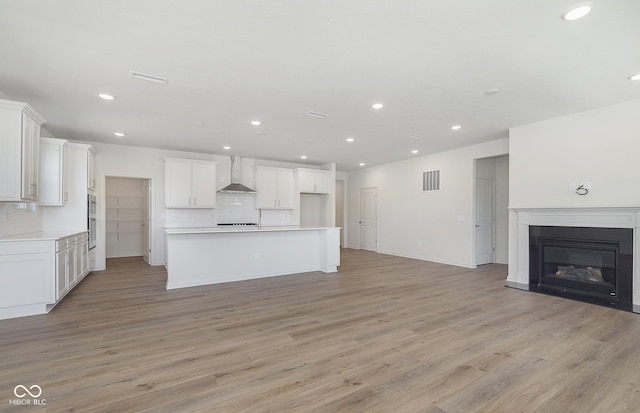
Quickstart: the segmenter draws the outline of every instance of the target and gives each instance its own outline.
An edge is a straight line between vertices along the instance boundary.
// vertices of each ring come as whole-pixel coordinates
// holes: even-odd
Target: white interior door
[[[493,180],[478,178],[476,181],[476,210],[475,225],[476,255],[475,264],[478,265],[493,263],[493,253],[494,247],[493,242],[494,236],[493,234],[494,184]]]
[[[373,251],[377,251],[377,188],[364,188],[359,190],[359,249]]]

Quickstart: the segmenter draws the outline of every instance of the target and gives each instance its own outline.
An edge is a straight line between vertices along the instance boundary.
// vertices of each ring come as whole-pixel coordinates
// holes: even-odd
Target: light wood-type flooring
[[[164,267],[149,267],[138,258],[109,259],[106,271],[92,273],[50,314],[0,321],[0,411],[21,413],[36,411],[61,412],[393,412],[451,413],[456,412],[603,412],[640,412],[640,315],[504,287],[507,268],[502,264],[469,269],[349,249],[343,250],[341,270],[335,274],[311,273],[167,291]],[[16,385],[40,385],[47,407],[9,406]]]

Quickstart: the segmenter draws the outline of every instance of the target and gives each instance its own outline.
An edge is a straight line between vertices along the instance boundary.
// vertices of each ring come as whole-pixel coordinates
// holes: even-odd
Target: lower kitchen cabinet
[[[12,318],[47,313],[90,272],[89,265],[88,236],[87,231],[71,235],[65,234],[61,235],[44,233],[24,234],[0,239],[0,319]]]
[[[59,301],[81,281],[88,273],[88,234],[84,233],[82,234],[64,238],[56,241],[56,283],[57,287],[56,300]]]

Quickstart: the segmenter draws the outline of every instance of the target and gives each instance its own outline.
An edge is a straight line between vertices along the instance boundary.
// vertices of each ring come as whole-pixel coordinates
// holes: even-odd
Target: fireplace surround
[[[529,290],[607,306],[627,311],[632,311],[633,265],[633,230],[625,228],[605,228],[550,226],[529,226]]]
[[[506,286],[530,291],[530,226],[567,227],[577,228],[582,227],[631,230],[632,237],[631,280],[631,310],[640,314],[640,207],[583,207],[579,208],[537,207],[515,207],[511,206],[509,210],[509,265]],[[564,253],[562,250],[551,253]]]

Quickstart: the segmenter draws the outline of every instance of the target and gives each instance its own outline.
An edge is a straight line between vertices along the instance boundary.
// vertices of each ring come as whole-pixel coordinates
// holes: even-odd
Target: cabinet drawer
[[[63,238],[56,241],[56,252],[62,251],[68,248],[69,246],[69,239],[67,238]]]

